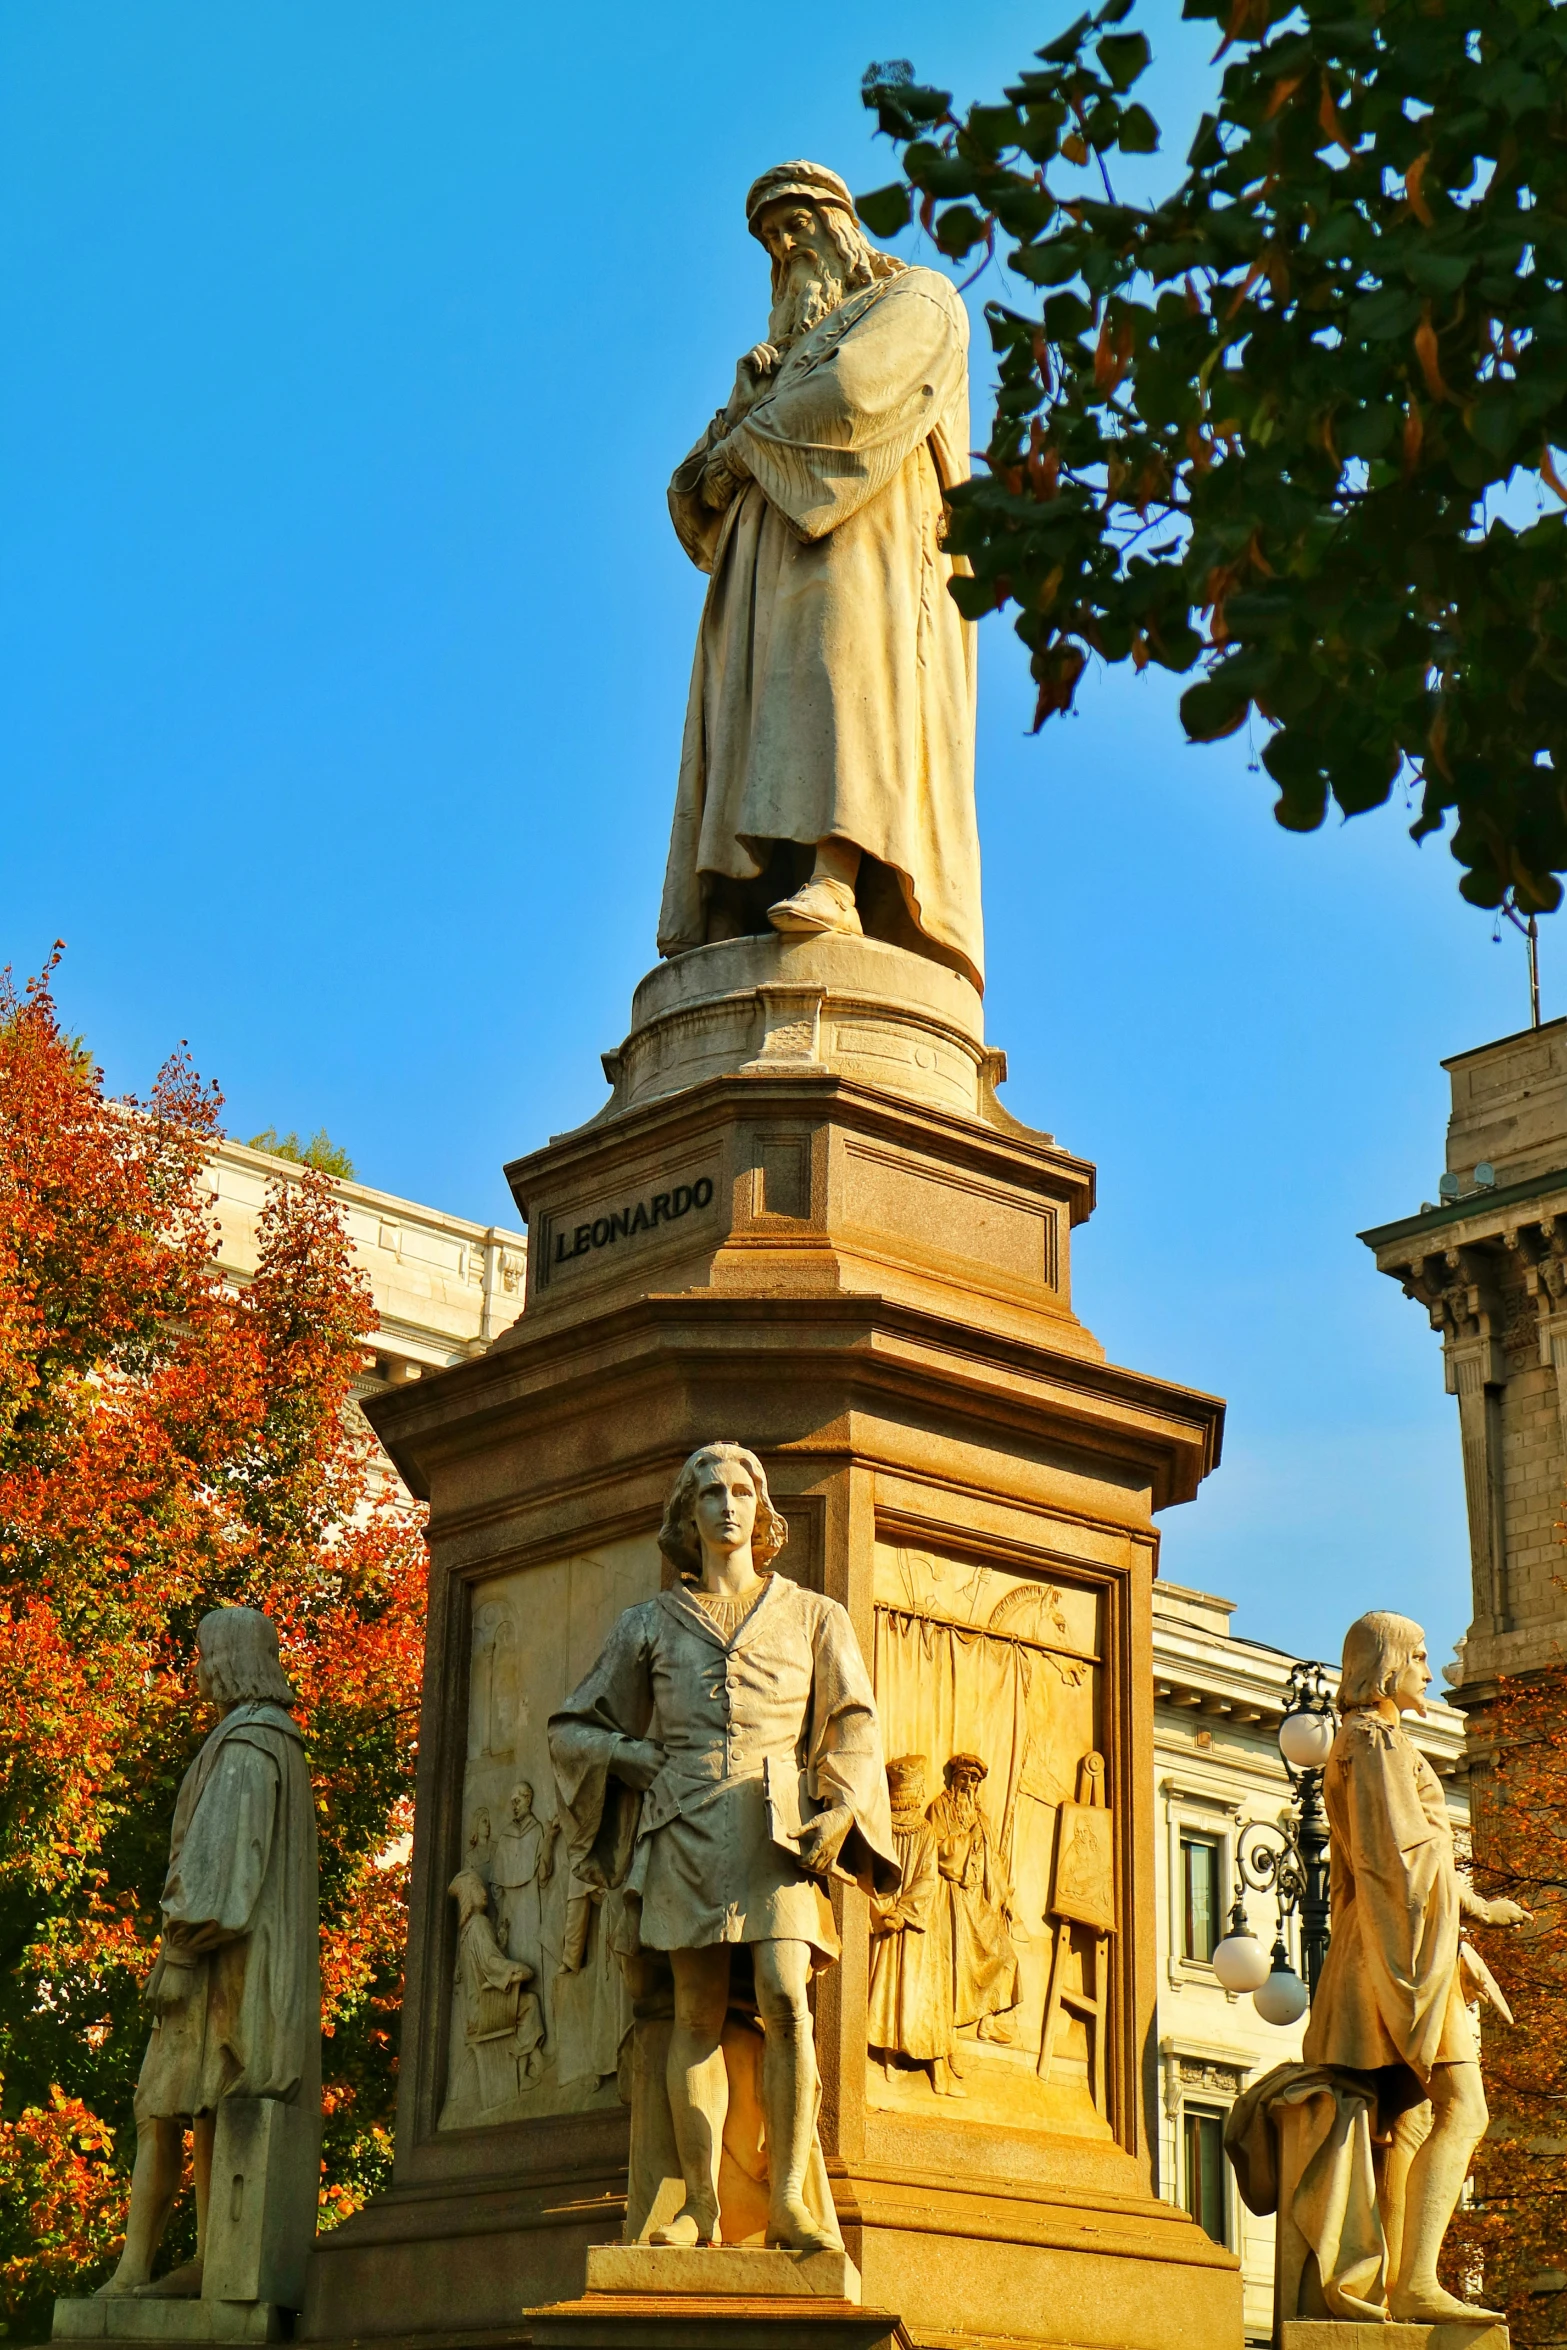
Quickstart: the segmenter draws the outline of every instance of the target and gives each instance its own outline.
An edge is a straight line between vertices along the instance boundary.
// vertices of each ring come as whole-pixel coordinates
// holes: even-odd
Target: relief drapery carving
[[[886,1542],[877,1549],[875,1688],[889,1749],[903,1756],[888,1771],[906,1887],[896,1901],[873,1912],[868,2091],[871,2103],[904,2107],[934,2094],[966,2099],[969,2117],[1106,2134],[1105,2057],[1113,1916],[1112,1817],[1105,1805],[1098,1716],[1099,1602],[1093,1593]]]
[[[474,1591],[461,1869],[451,1888],[456,1907],[450,2057],[440,2127],[468,2127],[612,2106],[618,2102],[617,2066],[631,2015],[630,1997],[613,1950],[613,1904],[575,1878],[559,1842],[561,1824],[537,1794],[553,1786],[544,1726],[551,1709],[582,1674],[620,1611],[659,1589],[659,1556],[650,1534],[485,1581]]]

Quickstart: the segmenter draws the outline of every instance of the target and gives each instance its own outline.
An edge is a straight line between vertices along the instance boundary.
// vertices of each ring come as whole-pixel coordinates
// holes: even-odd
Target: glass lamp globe
[[[1255,1936],[1248,1930],[1230,1933],[1215,1947],[1212,1963],[1219,1982],[1226,1990],[1238,1993],[1255,1992],[1269,1980],[1271,1962],[1263,1952]]]
[[[1331,1752],[1336,1732],[1331,1715],[1307,1711],[1298,1711],[1285,1716],[1278,1734],[1278,1744],[1285,1761],[1296,1769],[1322,1769]]]
[[[1281,1945],[1276,1944],[1266,1981],[1254,1991],[1253,2003],[1259,2015],[1268,2023],[1280,2027],[1292,2026],[1307,2012],[1310,2002],[1307,1986],[1293,1970]]]

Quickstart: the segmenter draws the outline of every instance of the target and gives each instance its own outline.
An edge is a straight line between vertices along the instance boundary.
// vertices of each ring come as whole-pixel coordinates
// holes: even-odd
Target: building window
[[[1180,1842],[1182,1889],[1182,1957],[1187,1960],[1210,1964],[1221,1933],[1220,1844],[1218,1838],[1182,1831]]]
[[[1227,2245],[1225,2160],[1223,2150],[1224,2117],[1220,2113],[1187,2106],[1182,2115],[1185,2208],[1215,2242]]]

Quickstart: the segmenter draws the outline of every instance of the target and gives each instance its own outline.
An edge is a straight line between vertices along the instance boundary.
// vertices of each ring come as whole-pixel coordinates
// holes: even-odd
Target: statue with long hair
[[[690,2246],[721,2241],[721,2176],[731,2089],[732,2000],[753,2008],[762,2032],[760,2099],[766,2146],[766,2242],[801,2252],[841,2247],[815,2132],[820,2093],[808,1996],[811,1975],[837,1960],[840,1945],[824,1882],[832,1871],[882,1895],[899,1885],[874,1697],[849,1617],[840,1605],[770,1570],[788,1535],[755,1454],[724,1441],[693,1453],[674,1484],[658,1541],[680,1581],[621,1616],[592,1672],[548,1723],[548,1736],[574,1872],[584,1882],[623,1890],[621,1949],[645,1995],[653,1961],[672,1981],[664,2064],[635,2074],[632,2153],[659,2138],[672,2144],[683,2185],[681,2204],[651,2240]],[[643,2197],[634,2178],[628,2233],[635,2235]],[[667,2121],[637,2107],[667,2097]]]
[[[1387,2312],[1394,2321],[1425,2324],[1481,2320],[1489,2315],[1449,2294],[1437,2279],[1437,2260],[1473,2155],[1489,2121],[1469,2001],[1494,1991],[1487,1968],[1460,1934],[1464,1917],[1492,1926],[1519,1924],[1529,1915],[1511,1900],[1483,1900],[1456,1871],[1452,1836],[1440,1782],[1401,1726],[1404,1713],[1425,1714],[1431,1677],[1422,1627],[1398,1614],[1376,1611],[1360,1617],[1347,1633],[1338,1703],[1343,1718],[1325,1771],[1324,1796],[1331,1834],[1331,1940],[1302,2049],[1306,2066],[1338,2068],[1367,2077],[1392,2135],[1382,2159],[1377,2199],[1382,2223]]]
[[[974,631],[947,591],[961,563],[944,546],[947,491],[969,473],[966,310],[954,287],[936,271],[903,263],[869,244],[843,179],[820,164],[794,160],[761,174],[746,196],[747,225],[770,257],[772,304],[766,337],[740,359],[732,393],[673,476],[668,503],[683,548],[710,579],[693,670],[659,933],[661,955],[746,935],[869,935],[939,960],[982,986],[979,858],[974,799]]]

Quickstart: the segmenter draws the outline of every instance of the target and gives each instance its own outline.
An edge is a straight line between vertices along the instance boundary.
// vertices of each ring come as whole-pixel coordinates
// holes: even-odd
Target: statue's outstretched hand
[[[837,1857],[853,1823],[853,1812],[845,1804],[818,1814],[805,1824],[798,1839],[798,1848],[802,1864],[812,1873],[825,1874]]]
[[[1484,1923],[1493,1926],[1512,1926],[1533,1921],[1533,1913],[1509,1898],[1496,1898],[1485,1903]]]

